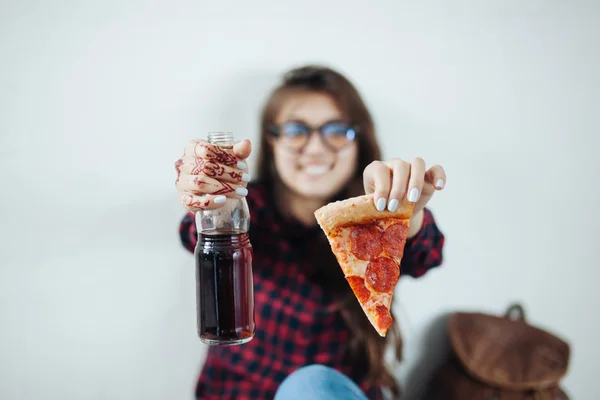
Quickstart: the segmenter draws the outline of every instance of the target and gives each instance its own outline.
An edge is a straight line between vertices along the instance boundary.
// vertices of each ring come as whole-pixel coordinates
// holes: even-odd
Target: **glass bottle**
[[[211,345],[236,345],[245,343],[251,340],[255,334],[253,276],[252,267],[253,252],[249,239],[250,216],[246,198],[228,198],[223,206],[217,209],[196,212],[196,223],[198,234],[198,241],[195,249],[196,269],[197,324],[198,334],[202,342]],[[231,153],[234,143],[233,134],[229,132],[209,132],[208,142]]]

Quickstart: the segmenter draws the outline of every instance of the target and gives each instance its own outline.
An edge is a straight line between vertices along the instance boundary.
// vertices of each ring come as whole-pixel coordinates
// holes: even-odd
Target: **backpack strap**
[[[505,318],[507,318],[511,320],[519,320],[526,321],[526,315],[524,309],[522,305],[517,303],[513,303],[515,304],[510,305],[505,313]]]

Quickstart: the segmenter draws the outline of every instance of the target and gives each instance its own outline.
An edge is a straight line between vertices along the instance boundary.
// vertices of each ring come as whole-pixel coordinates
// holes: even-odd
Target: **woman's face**
[[[304,197],[326,200],[342,189],[345,184],[350,180],[355,171],[358,155],[357,143],[353,141],[339,150],[334,150],[326,145],[316,129],[309,134],[307,144],[299,151],[290,149],[285,140],[278,138],[273,141],[274,157],[274,163],[278,174],[285,185],[294,192]],[[301,92],[285,100],[275,122],[278,126],[291,121],[303,123],[312,128],[317,128],[329,122],[336,121],[343,121],[344,117],[331,97],[325,94],[312,92]]]

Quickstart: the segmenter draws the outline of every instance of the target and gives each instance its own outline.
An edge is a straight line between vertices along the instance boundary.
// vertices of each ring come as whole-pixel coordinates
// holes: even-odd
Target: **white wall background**
[[[256,138],[257,114],[263,98],[285,68],[307,62],[323,62],[341,69],[356,83],[374,112],[387,158],[420,156],[447,167],[448,187],[430,204],[447,238],[445,266],[420,280],[404,280],[396,296],[406,340],[406,360],[398,374],[405,381],[423,355],[438,349],[427,332],[441,314],[457,310],[481,310],[500,314],[511,301],[523,301],[533,324],[552,330],[573,344],[572,364],[564,384],[575,399],[600,399],[597,375],[600,355],[600,305],[598,245],[600,163],[598,158],[600,118],[600,3],[596,1],[523,0],[467,1],[275,1],[7,1],[0,2],[0,177],[2,181],[0,243],[0,399],[189,399],[205,350],[196,338],[193,259],[178,245],[177,228],[183,212],[176,199],[173,164],[188,139],[202,137],[210,130],[231,129],[240,137]]]

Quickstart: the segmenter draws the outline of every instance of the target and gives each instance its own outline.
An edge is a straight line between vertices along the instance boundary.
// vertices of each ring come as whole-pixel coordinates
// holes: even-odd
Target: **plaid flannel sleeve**
[[[424,209],[423,225],[417,235],[407,240],[406,243],[403,256],[400,267],[401,275],[408,275],[414,277],[421,277],[431,269],[442,264],[443,259],[442,252],[445,239],[443,234],[436,225],[433,215],[430,210]]]
[[[195,214],[189,211],[183,218],[180,224],[179,229],[180,239],[182,244],[189,252],[193,253],[197,242],[197,233],[195,221]]]

